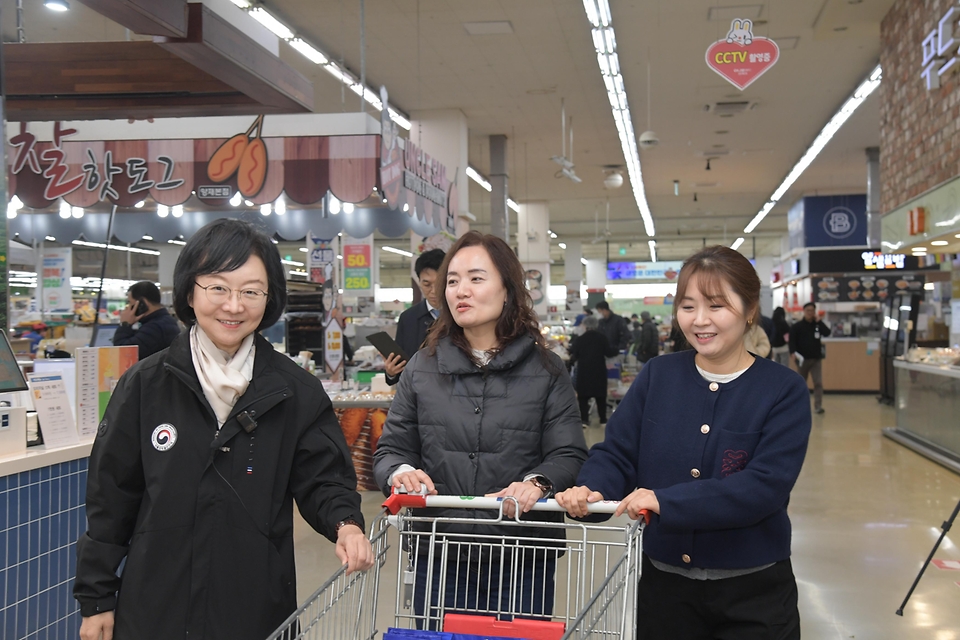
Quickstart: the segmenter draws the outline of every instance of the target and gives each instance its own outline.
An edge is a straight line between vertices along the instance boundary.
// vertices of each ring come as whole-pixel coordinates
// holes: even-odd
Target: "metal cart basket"
[[[505,502],[514,499],[393,494],[384,504],[385,510],[374,523],[371,538],[376,560],[372,570],[347,576],[343,567],[318,589],[268,640],[321,639],[341,640],[442,637],[437,632],[549,640],[573,638],[624,639],[635,636],[636,585],[639,578],[643,519],[626,527],[576,522],[546,522],[504,517]],[[394,602],[393,629],[377,629],[377,607],[386,593]],[[424,517],[414,513],[412,508],[464,509],[462,517]],[[531,511],[563,511],[554,500],[540,500]],[[614,513],[618,502],[592,504],[591,513]],[[467,510],[490,510],[489,519],[474,518]],[[392,568],[387,555],[392,548],[397,557]]]

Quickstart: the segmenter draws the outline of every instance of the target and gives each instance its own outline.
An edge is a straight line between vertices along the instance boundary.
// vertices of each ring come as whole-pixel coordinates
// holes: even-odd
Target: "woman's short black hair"
[[[235,219],[221,218],[206,225],[190,238],[178,258],[174,273],[174,307],[178,318],[190,327],[197,319],[189,302],[197,276],[233,271],[244,265],[254,254],[263,261],[267,272],[268,296],[264,315],[257,329],[262,330],[274,324],[285,310],[287,296],[285,275],[278,250],[269,237],[257,230],[249,223]]]

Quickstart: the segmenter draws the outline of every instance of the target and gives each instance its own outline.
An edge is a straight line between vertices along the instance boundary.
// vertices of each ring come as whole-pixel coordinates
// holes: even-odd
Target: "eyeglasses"
[[[196,286],[204,290],[206,296],[209,302],[218,305],[222,305],[232,298],[234,293],[238,294],[240,301],[244,306],[252,308],[257,308],[265,305],[268,297],[268,293],[257,289],[249,289],[235,290],[225,286],[216,284],[205,286],[195,283]]]

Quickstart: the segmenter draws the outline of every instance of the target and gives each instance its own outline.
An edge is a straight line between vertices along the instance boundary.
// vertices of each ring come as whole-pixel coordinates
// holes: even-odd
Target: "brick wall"
[[[881,60],[883,79],[880,87],[881,211],[886,213],[933,187],[960,174],[960,75],[943,76],[940,89],[928,91],[921,76],[922,42],[955,0],[897,0],[881,23]]]

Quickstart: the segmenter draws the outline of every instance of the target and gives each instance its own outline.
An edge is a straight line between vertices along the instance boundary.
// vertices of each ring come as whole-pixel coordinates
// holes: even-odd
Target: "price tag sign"
[[[373,240],[372,235],[362,239],[345,238],[343,249],[344,281],[344,296],[368,296],[373,295],[373,287],[372,283],[373,275],[372,250]]]

